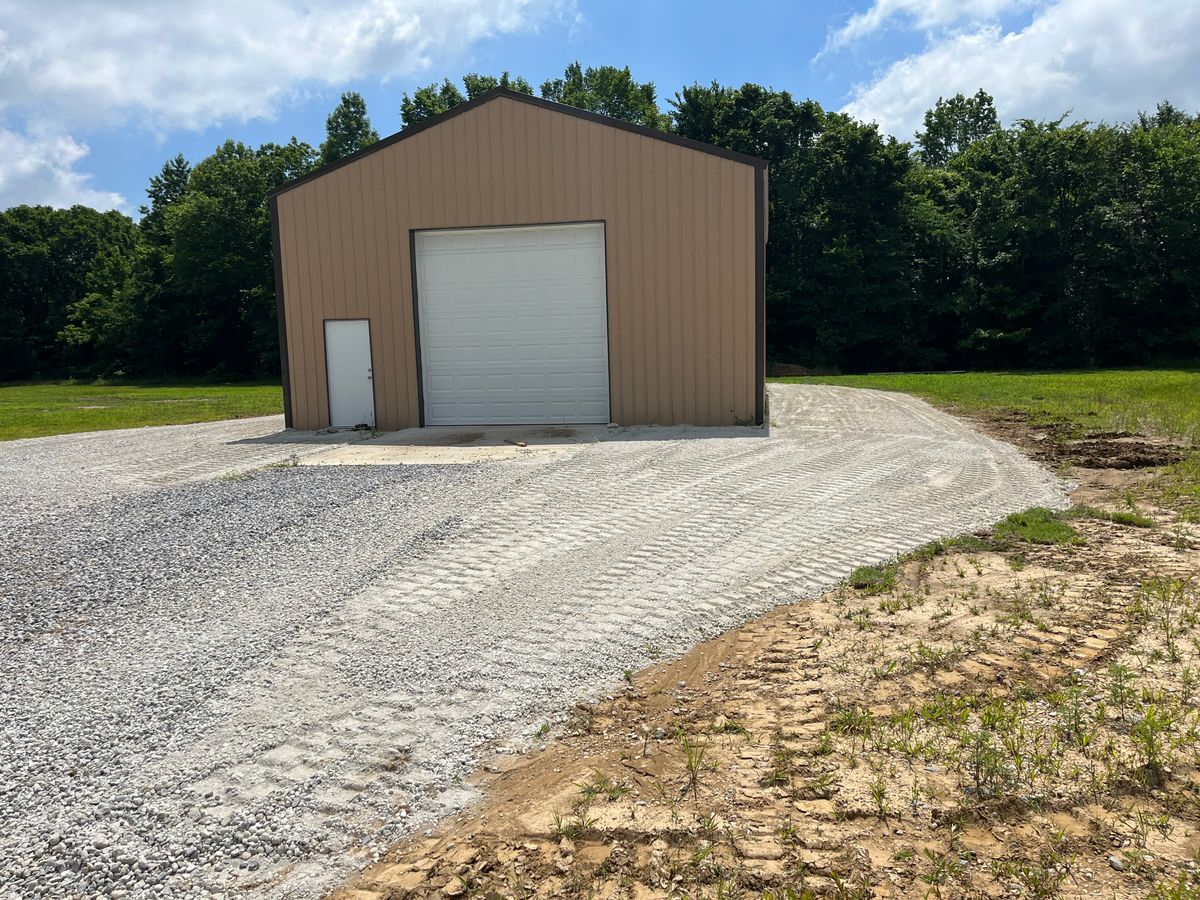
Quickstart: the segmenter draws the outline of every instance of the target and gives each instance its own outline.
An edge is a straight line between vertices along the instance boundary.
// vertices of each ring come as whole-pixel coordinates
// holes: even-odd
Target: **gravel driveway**
[[[0,881],[13,896],[199,896],[243,889],[270,896],[315,896],[394,839],[471,799],[461,781],[484,750],[525,747],[538,723],[562,717],[574,701],[613,689],[623,671],[678,653],[780,603],[814,596],[863,562],[880,560],[933,538],[983,526],[1021,507],[1065,504],[1064,486],[1025,458],[910,397],[830,387],[772,386],[770,436],[757,429],[631,429],[557,454],[470,465],[263,468],[235,479],[203,477],[324,450],[324,445],[278,435],[274,419],[0,443]]]

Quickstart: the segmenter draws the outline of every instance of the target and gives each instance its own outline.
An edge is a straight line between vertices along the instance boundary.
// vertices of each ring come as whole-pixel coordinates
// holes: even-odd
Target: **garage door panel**
[[[593,224],[418,233],[417,242],[418,311],[427,424],[488,424],[548,422],[607,422],[609,418],[607,325],[603,225]]]
[[[542,246],[569,246],[578,243],[575,233],[571,231],[563,229],[558,231],[548,232],[543,236]]]
[[[565,344],[545,348],[545,362],[561,365],[566,364],[573,364],[573,370],[577,370],[588,361],[587,356],[590,348],[583,348],[573,344]]]
[[[589,335],[602,334],[606,332],[606,317],[600,312],[591,313],[591,314],[581,312],[575,315],[571,322],[578,332],[585,333]]]
[[[493,391],[492,379],[502,378],[509,383],[510,390],[542,388],[548,395],[556,386],[565,384],[581,386],[598,392],[604,389],[607,383],[607,370],[602,361],[585,362],[582,367],[566,370],[549,361],[541,365],[517,366],[502,361],[494,363],[478,360],[462,364],[454,374],[435,375],[425,380],[426,392],[432,395],[438,391],[451,392],[470,385]],[[478,379],[484,379],[483,385],[478,385]]]
[[[475,246],[483,250],[500,250],[504,251],[532,247],[539,247],[542,243],[543,237],[538,231],[529,229],[484,229],[477,232],[477,241]],[[504,235],[503,231],[512,231]]]
[[[597,278],[603,276],[604,261],[602,256],[597,256],[594,247],[575,248],[570,254],[570,263],[578,272],[579,276],[589,276]]]
[[[583,415],[600,416],[606,414],[607,404],[589,404],[582,406],[574,402],[558,404],[548,404],[542,401],[526,403],[512,402],[485,402],[460,402],[454,406],[453,415],[460,423],[483,422],[490,424],[528,424],[532,422],[551,424],[558,423],[578,423],[581,409]]]

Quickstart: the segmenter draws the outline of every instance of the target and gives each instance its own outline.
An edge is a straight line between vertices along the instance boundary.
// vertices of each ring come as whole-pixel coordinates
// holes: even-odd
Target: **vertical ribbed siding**
[[[409,234],[411,230],[589,221],[605,222],[609,316],[610,400],[614,422],[713,425],[754,419],[756,402],[755,245],[755,167],[504,97],[503,96],[277,196],[294,425],[308,430],[329,424],[322,322],[332,318],[369,318],[371,326],[377,423],[383,430],[410,427],[420,422]]]

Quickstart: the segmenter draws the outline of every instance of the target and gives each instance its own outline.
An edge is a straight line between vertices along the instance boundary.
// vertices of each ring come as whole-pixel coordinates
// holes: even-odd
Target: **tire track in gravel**
[[[90,806],[69,793],[6,822],[17,884],[51,877],[55,895],[76,896],[117,882],[134,895],[151,879],[174,895],[249,889],[273,896],[314,896],[396,837],[468,801],[461,781],[487,747],[525,745],[534,726],[617,682],[622,670],[647,664],[652,651],[671,655],[781,603],[815,595],[863,562],[878,561],[927,540],[981,527],[1018,508],[1065,503],[1064,486],[1014,451],[907,397],[834,388],[780,386],[771,391],[772,433],[696,432],[686,441],[667,430],[643,429],[552,457],[460,468],[282,470],[254,477],[240,489],[255,498],[255,540],[245,541],[232,525],[239,482],[194,484],[182,515],[154,515],[167,491],[128,499],[118,512],[96,505],[67,532],[102,559],[104,542],[86,543],[94,522],[147,517],[130,554],[112,560],[139,560],[157,537],[166,578],[143,585],[104,573],[105,597],[129,588],[109,622],[89,624],[96,636],[27,692],[12,681],[70,641],[60,633],[42,632],[3,669],[6,707],[17,701],[37,733],[19,745],[34,763],[19,770],[22,780],[62,776],[45,762],[54,718],[67,715],[79,731],[110,712],[128,714],[116,729],[100,726],[110,787],[87,786],[104,797]],[[173,696],[149,749],[120,733],[140,707],[106,702],[98,694],[137,691],[141,681]],[[104,609],[76,578],[53,585],[102,619]],[[334,495],[341,485],[357,499],[302,516],[303,497]],[[205,583],[223,564],[239,572],[218,597]],[[178,535],[204,533],[211,529],[209,559]],[[34,582],[48,555],[32,554],[21,579]],[[77,682],[92,670],[109,672],[91,694]],[[256,626],[271,636],[259,642],[243,634]],[[26,592],[27,615],[46,611]],[[157,641],[147,668],[135,660]],[[83,696],[97,705],[94,714],[77,709]],[[208,598],[191,607],[188,589]]]

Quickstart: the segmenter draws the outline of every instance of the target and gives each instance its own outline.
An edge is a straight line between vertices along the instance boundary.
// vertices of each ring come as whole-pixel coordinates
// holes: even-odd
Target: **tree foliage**
[[[540,93],[543,98],[638,124],[665,129],[670,127],[670,118],[658,110],[655,86],[651,83],[638,83],[633,79],[630,69],[607,66],[583,69],[579,62],[574,62],[567,67],[562,78],[548,80],[541,85]],[[448,111],[459,104],[478,97],[497,87],[502,87],[532,95],[532,86],[522,77],[511,77],[506,70],[499,78],[471,73],[462,78],[465,94],[449,79],[420,88],[411,95],[404,94],[401,104],[401,118],[405,128]]]
[[[195,317],[179,350],[188,368],[243,376],[278,370],[276,321],[269,218],[266,200],[267,193],[313,168],[317,157],[312,147],[294,140],[285,145],[267,144],[257,149],[229,140],[194,168],[186,195],[166,214],[173,245],[172,278],[176,291]]]
[[[193,169],[179,156],[168,161],[147,190],[150,201],[138,223],[117,212],[100,213],[79,205],[68,210],[19,206],[0,215],[0,380],[68,375],[219,374],[240,377],[278,372],[277,332],[267,193],[287,181],[311,170],[318,158],[313,148],[294,139],[287,144],[252,147],[228,140]]]
[[[13,380],[60,373],[77,357],[77,328],[92,318],[106,322],[124,315],[120,310],[121,297],[95,297],[123,270],[138,239],[133,221],[117,212],[101,213],[81,205],[62,210],[45,207],[17,206],[0,215],[0,380]],[[87,307],[109,306],[110,310],[88,313]]]
[[[346,92],[341,95],[339,103],[326,119],[326,138],[320,147],[320,163],[325,164],[338,160],[367,147],[379,140],[379,133],[372,127],[362,95],[356,92]]]
[[[468,74],[462,77],[468,100],[474,99],[498,87],[504,88],[532,96],[533,90],[528,81],[521,77],[511,77],[506,70],[499,78],[475,73]]]
[[[416,90],[411,97],[406,93],[403,97],[401,104],[401,120],[405,128],[442,114],[467,100],[464,94],[447,78],[439,85],[435,83]]]
[[[927,115],[916,153],[870,126],[756,85],[731,88],[714,85],[685,87],[672,102],[675,129],[687,136],[763,157],[770,162],[770,243],[768,247],[768,350],[771,357],[816,368],[841,370],[1118,365],[1164,360],[1195,360],[1200,342],[1200,266],[1186,249],[1200,241],[1200,123],[1166,102],[1131,126],[1022,121],[1002,130],[987,93],[941,101]]]
[[[916,148],[881,134],[875,126],[762,86],[688,85],[672,96],[669,119],[658,110],[654,84],[635,82],[628,69],[573,65],[541,89],[551,99],[764,158],[770,165],[767,307],[769,357],[814,368],[846,371],[978,367],[1068,367],[1196,360],[1200,342],[1200,119],[1166,102],[1122,125],[1020,120],[1002,129],[987,93],[941,100],[928,112]],[[63,376],[199,374],[264,375],[278,371],[277,331],[267,195],[278,186],[376,140],[361,96],[347,93],[331,113],[320,152],[298,140],[254,147],[228,140],[194,166],[175,155],[150,180],[138,222],[117,212],[21,206],[0,213],[0,380]],[[427,86],[404,98],[401,118],[407,127],[499,86],[532,93],[527,80],[504,73]]]
[[[931,166],[944,166],[951,158],[965,150],[972,144],[999,130],[1000,126],[992,97],[981,89],[974,96],[969,98],[960,93],[949,99],[939,98],[934,106],[924,114],[924,130],[916,133],[916,140],[922,161]]]
[[[448,111],[458,105],[500,87],[531,95],[533,91],[528,81],[521,77],[512,77],[506,70],[499,77],[472,73],[465,75],[462,80],[465,92],[461,91],[447,78],[440,84],[435,83],[416,90],[411,97],[406,92],[401,101],[401,117],[403,126],[408,127]]]
[[[562,78],[545,81],[541,87],[541,96],[546,99],[649,127],[666,129],[671,121],[658,108],[655,86],[651,82],[640,83],[634,80],[629,67],[618,68],[611,66],[589,67],[584,70],[579,62],[572,62],[566,69]]]
[[[146,237],[155,242],[161,242],[164,238],[164,218],[167,210],[172,204],[181,199],[186,191],[192,170],[190,165],[181,153],[165,162],[159,174],[151,177],[147,195],[151,204],[139,207],[141,230]]]

